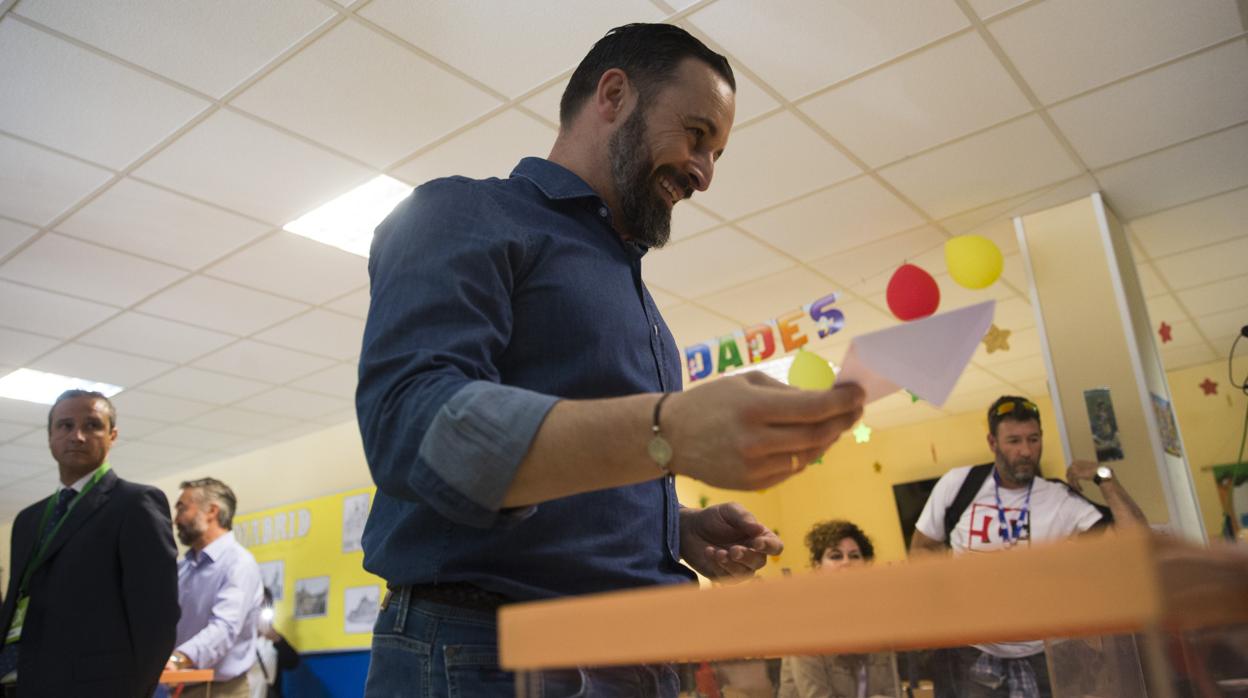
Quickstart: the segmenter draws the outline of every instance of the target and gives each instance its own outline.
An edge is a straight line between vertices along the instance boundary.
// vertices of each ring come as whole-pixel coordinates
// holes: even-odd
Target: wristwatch
[[[1112,469],[1107,466],[1099,466],[1096,470],[1092,478],[1093,484],[1100,485],[1105,481],[1112,480],[1114,476]]]

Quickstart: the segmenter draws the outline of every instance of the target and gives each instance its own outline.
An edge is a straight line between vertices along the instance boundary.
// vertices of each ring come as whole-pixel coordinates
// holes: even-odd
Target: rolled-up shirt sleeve
[[[501,384],[498,363],[508,346],[512,328],[512,295],[529,262],[529,243],[522,234],[509,229],[486,187],[468,179],[440,180],[420,187],[377,228],[370,258],[371,302],[361,355],[356,401],[364,449],[375,482],[387,496],[426,503],[445,518],[481,529],[497,524],[504,495],[556,397]]]

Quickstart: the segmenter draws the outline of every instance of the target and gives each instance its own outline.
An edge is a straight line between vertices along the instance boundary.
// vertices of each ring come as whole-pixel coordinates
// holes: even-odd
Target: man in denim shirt
[[[735,503],[697,510],[678,504],[671,474],[680,473],[719,487],[754,490],[779,483],[822,454],[861,415],[862,391],[852,385],[818,393],[792,389],[755,372],[682,393],[678,349],[641,278],[641,257],[668,240],[672,206],[709,186],[734,118],[735,82],[728,61],[679,28],[660,24],[617,27],[600,40],[577,68],[561,101],[561,130],[548,159],[525,158],[506,180],[441,179],[422,185],[377,228],[370,259],[371,305],[360,364],[357,407],[366,455],[378,490],[363,538],[365,568],[388,581],[390,590],[376,625],[366,695],[514,695],[514,677],[497,666],[495,612],[502,603],[693,581],[689,566],[716,580],[749,576],[783,548],[778,537]],[[674,676],[662,666],[546,673],[533,688],[543,694],[675,694]]]

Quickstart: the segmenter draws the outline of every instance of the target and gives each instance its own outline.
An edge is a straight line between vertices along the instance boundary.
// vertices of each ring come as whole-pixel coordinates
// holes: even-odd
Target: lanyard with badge
[[[994,468],[993,474],[994,488],[999,524],[999,534],[1004,546],[1008,548],[1017,544],[1022,538],[1022,530],[1027,529],[1027,539],[1030,540],[1030,498],[1034,481],[1029,482],[1024,504],[1017,520],[1017,531],[1012,535],[1010,526],[1005,514],[1005,508],[1000,497],[1000,477]]]
[[[106,462],[100,466],[78,494],[71,501],[65,512],[54,524],[52,529],[45,537],[44,532],[55,508],[55,497],[50,497],[44,509],[37,532],[36,540],[41,542],[37,551],[23,574],[18,591],[18,597],[12,621],[5,637],[5,644],[19,642],[29,601],[28,586],[33,574],[44,561],[44,557],[50,545],[76,505],[103,477],[111,466]]]

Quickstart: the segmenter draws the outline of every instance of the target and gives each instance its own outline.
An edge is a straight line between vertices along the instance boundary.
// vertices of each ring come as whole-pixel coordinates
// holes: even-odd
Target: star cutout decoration
[[[1011,333],[1011,330],[999,328],[993,323],[987,333],[982,340],[989,354],[999,351],[1009,351],[1008,339]]]
[[[921,398],[917,395],[907,390],[906,393],[910,396],[912,404],[917,403]]]
[[[1217,388],[1218,384],[1206,376],[1205,380],[1198,385],[1202,390],[1204,395],[1208,396],[1217,394]]]
[[[855,439],[855,442],[860,444],[869,442],[871,437],[872,429],[864,423],[861,423],[851,431]]]
[[[883,467],[880,462],[877,461],[873,463],[873,468],[874,472],[879,473],[882,471]]]
[[[1158,331],[1163,343],[1167,343],[1172,341],[1172,327],[1163,321],[1160,326]]]

